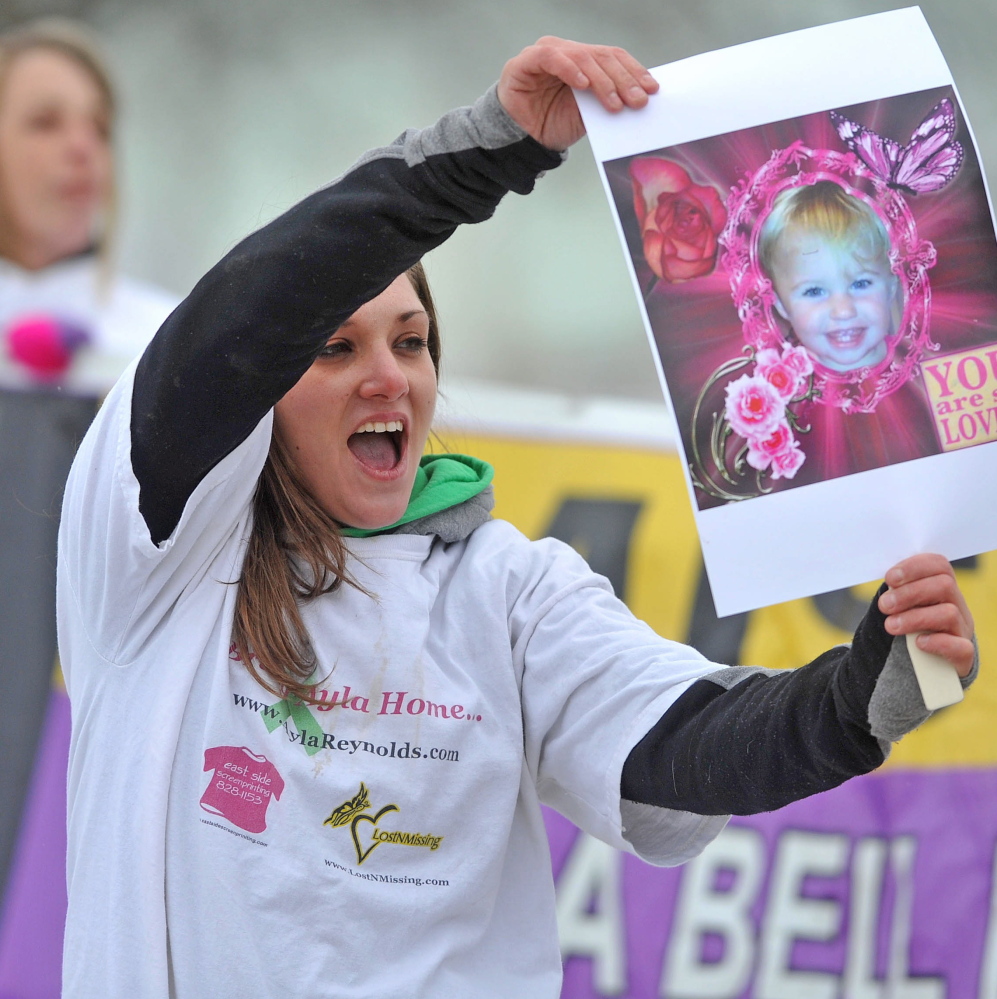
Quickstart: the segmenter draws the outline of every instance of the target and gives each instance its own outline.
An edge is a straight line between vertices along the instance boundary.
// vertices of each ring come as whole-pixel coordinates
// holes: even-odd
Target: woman
[[[66,996],[511,996],[557,996],[560,978],[551,874],[539,803],[552,804],[590,832],[659,863],[678,863],[699,851],[734,812],[771,808],[878,766],[897,731],[924,717],[923,707],[896,696],[888,719],[874,697],[905,664],[890,635],[926,629],[924,643],[969,676],[975,658],[970,617],[945,560],[921,555],[891,570],[890,588],[860,627],[855,643],[787,676],[718,667],[638,623],[574,552],[551,539],[534,543],[488,515],[490,469],[456,456],[419,463],[435,400],[439,340],[418,260],[462,223],[486,219],[508,189],[525,194],[583,132],[569,86],[593,90],[607,109],[641,108],[657,85],[626,52],[547,38],[509,61],[496,88],[477,102],[362,158],[346,175],[243,242],[201,281],[110,396],[79,454],[67,493],[60,578],[60,642],[76,720],[70,778],[70,907],[64,988]]]
[[[71,24],[48,20],[0,34],[0,427],[0,703],[19,705],[0,737],[0,753],[5,762],[0,790],[6,805],[0,829],[0,896],[49,692],[55,654],[55,555],[59,498],[76,446],[96,412],[97,400],[142,349],[175,303],[161,291],[112,275],[107,251],[114,195],[111,140],[115,103],[108,75],[88,36]]]

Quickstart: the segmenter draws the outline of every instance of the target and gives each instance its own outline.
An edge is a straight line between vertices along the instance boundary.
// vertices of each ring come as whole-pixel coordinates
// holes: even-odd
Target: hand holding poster
[[[700,56],[654,70],[662,90],[642,115],[612,117],[578,96],[627,254],[662,381],[678,421],[690,492],[717,607],[722,615],[881,577],[890,564],[917,551],[937,550],[955,559],[997,546],[988,498],[997,478],[992,445],[997,438],[997,245],[981,166],[951,77],[919,10],[909,9],[803,31]]]

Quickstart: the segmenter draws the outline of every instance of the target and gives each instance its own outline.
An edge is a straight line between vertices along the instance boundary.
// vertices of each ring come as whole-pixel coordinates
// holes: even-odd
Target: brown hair
[[[304,701],[314,701],[316,657],[300,613],[300,604],[332,591],[344,583],[358,587],[346,568],[347,555],[338,523],[319,504],[305,486],[276,428],[254,497],[253,524],[237,592],[233,636],[236,652],[252,676],[271,693]],[[421,262],[405,272],[429,317],[428,349],[438,376],[441,349],[437,313]]]
[[[0,33],[0,101],[2,101],[5,79],[10,67],[20,55],[40,49],[53,51],[71,60],[88,74],[101,93],[108,119],[108,126],[112,134],[117,104],[111,77],[95,36],[85,26],[66,19],[52,17],[31,22]],[[101,233],[96,237],[96,247],[106,269],[109,265],[110,245],[116,217],[117,197],[112,165],[108,200],[104,208],[105,218]],[[0,253],[5,250],[3,232],[0,227]],[[0,220],[2,220],[3,193],[0,189]]]
[[[782,235],[790,231],[815,232],[833,245],[847,247],[868,260],[882,259],[889,262],[890,240],[883,222],[867,204],[832,181],[819,181],[812,184],[789,189],[780,193],[763,225],[759,240],[759,258],[766,275],[772,276],[775,253]]]

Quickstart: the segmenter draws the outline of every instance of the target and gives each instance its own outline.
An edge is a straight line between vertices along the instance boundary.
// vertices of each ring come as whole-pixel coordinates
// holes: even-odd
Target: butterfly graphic
[[[892,188],[910,195],[934,192],[943,188],[956,176],[964,157],[964,148],[955,140],[956,120],[951,99],[942,98],[914,131],[906,146],[882,136],[834,111],[830,111],[830,116],[841,139],[867,166]]]

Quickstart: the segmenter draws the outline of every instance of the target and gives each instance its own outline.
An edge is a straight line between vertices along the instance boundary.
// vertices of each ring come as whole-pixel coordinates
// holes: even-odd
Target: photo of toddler
[[[885,227],[871,207],[832,181],[819,181],[811,185],[784,190],[776,199],[772,210],[762,226],[759,242],[759,260],[775,291],[775,310],[788,325],[788,330],[818,364],[837,372],[876,367],[888,358],[888,348],[897,332],[903,309],[900,281],[890,267],[890,242]]]
[[[989,385],[989,353],[997,343],[997,243],[979,161],[953,87],[942,86],[771,122],[603,162],[655,353],[680,431],[694,500],[700,511],[997,440],[997,421],[983,404],[997,406],[997,359]],[[968,375],[970,398],[979,398],[978,416],[954,409],[952,380],[961,371]]]

